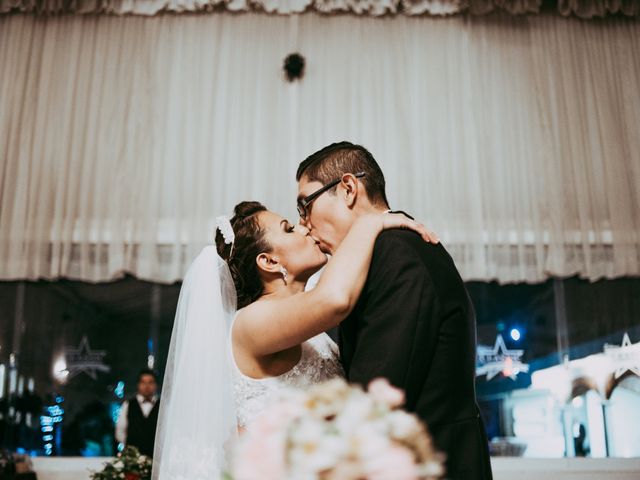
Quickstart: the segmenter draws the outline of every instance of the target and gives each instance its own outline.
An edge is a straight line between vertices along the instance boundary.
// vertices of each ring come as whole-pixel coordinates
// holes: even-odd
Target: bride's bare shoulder
[[[255,323],[261,320],[272,307],[273,300],[258,300],[238,310],[232,327],[234,337],[242,338],[243,336],[248,335],[252,328],[252,326],[255,327]]]

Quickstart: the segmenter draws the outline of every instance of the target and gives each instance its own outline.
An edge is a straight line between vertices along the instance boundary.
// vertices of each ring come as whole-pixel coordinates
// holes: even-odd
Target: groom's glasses
[[[322,187],[306,197],[301,199],[298,199],[297,204],[297,210],[299,215],[301,219],[306,219],[307,215],[307,207],[318,197],[325,192],[334,187],[341,182],[342,178],[341,176],[339,179],[333,181]],[[357,178],[362,178],[367,174],[364,172],[360,172],[353,175]]]

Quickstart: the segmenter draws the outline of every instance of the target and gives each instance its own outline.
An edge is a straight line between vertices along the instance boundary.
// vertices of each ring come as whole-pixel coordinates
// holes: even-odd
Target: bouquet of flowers
[[[92,480],[150,480],[151,476],[152,461],[150,457],[140,454],[137,448],[130,446],[126,446],[117,456],[112,462],[107,462],[101,472],[92,472],[91,477]]]
[[[236,480],[318,479],[323,480],[433,480],[441,477],[444,472],[442,455],[435,450],[425,426],[417,417],[399,409],[404,401],[404,393],[382,379],[373,380],[368,388],[368,392],[357,386],[350,386],[342,379],[335,379],[305,391],[291,389],[284,391],[280,398],[251,424],[236,446],[230,474]]]

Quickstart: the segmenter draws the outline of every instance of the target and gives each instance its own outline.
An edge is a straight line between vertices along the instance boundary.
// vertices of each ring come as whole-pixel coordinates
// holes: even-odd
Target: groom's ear
[[[350,209],[354,207],[357,197],[359,193],[359,186],[357,178],[352,174],[348,173],[343,175],[341,183],[342,188],[339,194],[342,195],[346,205]]]
[[[279,262],[274,257],[267,253],[260,253],[256,258],[256,262],[258,269],[264,272],[269,273],[279,273],[280,269],[279,266]]]

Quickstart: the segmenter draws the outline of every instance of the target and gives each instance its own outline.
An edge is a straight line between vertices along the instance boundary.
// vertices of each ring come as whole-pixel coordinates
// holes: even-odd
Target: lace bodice
[[[303,343],[301,357],[298,363],[289,371],[279,376],[260,379],[253,379],[244,375],[235,366],[234,389],[239,426],[245,426],[266,407],[274,394],[280,389],[287,387],[304,388],[340,376],[345,376],[339,360],[338,347],[328,335],[323,333]]]

